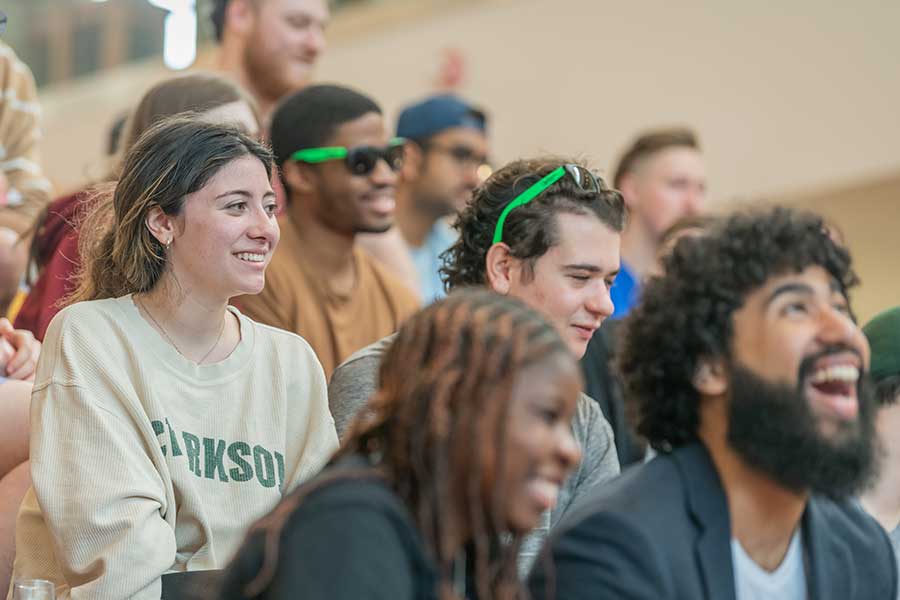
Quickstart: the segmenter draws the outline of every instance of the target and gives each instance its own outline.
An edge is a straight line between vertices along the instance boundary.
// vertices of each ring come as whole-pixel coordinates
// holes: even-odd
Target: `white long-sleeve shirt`
[[[328,410],[324,372],[308,344],[295,334],[261,325],[239,314],[242,340],[228,358],[215,364],[199,366],[183,357],[142,318],[129,295],[122,298],[78,303],[58,313],[48,329],[35,381],[31,412],[31,466],[33,486],[24,499],[17,521],[14,578],[47,578],[58,584],[58,597],[91,599],[160,598],[160,576],[166,572],[222,568],[239,545],[249,524],[273,508],[286,491],[317,473],[338,446],[332,417]]]

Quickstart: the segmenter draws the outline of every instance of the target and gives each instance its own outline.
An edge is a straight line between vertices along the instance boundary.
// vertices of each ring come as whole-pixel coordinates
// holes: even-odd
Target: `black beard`
[[[807,360],[801,367],[797,387],[768,381],[748,369],[736,364],[732,368],[728,442],[747,464],[765,473],[782,486],[796,492],[812,492],[839,500],[855,494],[870,482],[876,472],[877,446],[874,427],[875,409],[874,396],[867,377],[861,377],[857,390],[859,410],[857,420],[840,423],[838,429],[828,438],[819,431],[819,418],[812,410],[802,390],[802,383],[814,360]]]

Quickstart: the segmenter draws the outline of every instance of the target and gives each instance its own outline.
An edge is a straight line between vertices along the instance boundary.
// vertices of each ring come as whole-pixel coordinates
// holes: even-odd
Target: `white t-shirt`
[[[737,539],[732,538],[731,544],[736,596],[736,600],[806,600],[807,596],[806,580],[803,559],[803,546],[799,527],[793,535],[787,552],[781,564],[773,572],[768,572],[758,565],[745,551]]]

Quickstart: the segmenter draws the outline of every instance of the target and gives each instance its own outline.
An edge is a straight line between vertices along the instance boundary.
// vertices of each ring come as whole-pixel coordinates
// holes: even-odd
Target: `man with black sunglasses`
[[[427,303],[444,295],[444,287],[438,272],[441,265],[440,255],[453,244],[457,237],[445,219],[463,209],[471,197],[473,191],[486,175],[488,150],[487,119],[484,112],[456,96],[444,94],[431,97],[408,106],[401,111],[397,126],[397,135],[407,140],[405,164],[400,171],[397,193],[397,226],[415,267],[418,288],[423,301]],[[381,236],[364,236],[363,243],[379,259],[387,252],[396,250]],[[388,256],[386,264],[393,258]]]
[[[289,200],[285,214],[279,220],[281,239],[267,271],[265,289],[259,295],[241,297],[237,303],[246,314],[260,322],[298,333],[311,344],[329,378],[334,368],[353,352],[393,332],[419,306],[414,294],[389,272],[354,246],[357,234],[385,232],[393,225],[397,174],[403,163],[403,139],[388,137],[379,106],[373,100],[353,90],[333,85],[316,85],[291,95],[276,108],[271,127],[272,145]]]

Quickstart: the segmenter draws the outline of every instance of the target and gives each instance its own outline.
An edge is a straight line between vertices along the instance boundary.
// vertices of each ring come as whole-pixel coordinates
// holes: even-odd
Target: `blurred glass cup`
[[[46,580],[34,579],[28,580],[19,580],[14,583],[12,600],[55,600],[55,587],[53,583]]]

